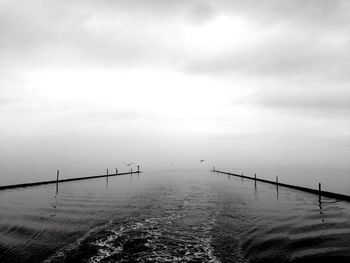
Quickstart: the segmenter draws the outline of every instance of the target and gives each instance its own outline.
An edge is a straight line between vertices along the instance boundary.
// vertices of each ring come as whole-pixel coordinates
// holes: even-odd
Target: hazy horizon
[[[63,174],[71,176],[103,171],[114,168],[125,169],[124,162],[135,162],[148,169],[208,169],[215,165],[236,172],[255,172],[273,176],[277,174],[285,175],[293,182],[293,171],[299,172],[298,182],[302,183],[308,171],[326,177],[329,182],[344,180],[350,169],[350,115],[349,62],[350,3],[346,1],[227,1],[173,1],[169,0],[119,1],[47,1],[31,0],[25,1],[1,0],[0,8],[0,185],[48,178],[59,168]],[[349,180],[341,182],[349,186]]]

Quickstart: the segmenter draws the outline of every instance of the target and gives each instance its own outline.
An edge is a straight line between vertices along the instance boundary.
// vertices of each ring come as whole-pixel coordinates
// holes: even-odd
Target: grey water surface
[[[58,185],[49,185],[1,191],[0,196],[0,262],[186,262],[350,262],[350,203],[325,198],[321,200],[315,195],[265,184],[216,174],[202,171],[159,171],[140,174],[62,183]]]

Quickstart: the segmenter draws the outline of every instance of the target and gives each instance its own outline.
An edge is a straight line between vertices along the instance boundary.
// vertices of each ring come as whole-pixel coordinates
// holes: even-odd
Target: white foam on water
[[[220,261],[214,254],[214,250],[211,244],[212,240],[210,233],[212,226],[215,222],[215,217],[212,218],[205,224],[187,229],[180,226],[179,229],[174,221],[178,219],[179,215],[172,213],[169,216],[157,218],[147,218],[140,222],[132,222],[125,224],[117,229],[112,229],[109,235],[95,241],[93,245],[98,247],[98,254],[90,258],[88,262],[93,263],[97,263],[112,257],[123,257],[131,251],[126,251],[125,242],[143,242],[140,246],[145,247],[144,251],[137,251],[131,255],[135,262],[187,262],[197,260],[202,262],[219,263]]]
[[[116,246],[114,243],[112,246],[111,242],[115,240],[120,236],[122,232],[120,232],[112,230],[112,234],[108,236],[104,239],[97,240],[94,244],[95,246],[99,247],[98,253],[99,254],[90,258],[88,262],[95,263],[99,262],[103,259],[111,256],[112,255],[119,253],[123,250],[122,246]]]

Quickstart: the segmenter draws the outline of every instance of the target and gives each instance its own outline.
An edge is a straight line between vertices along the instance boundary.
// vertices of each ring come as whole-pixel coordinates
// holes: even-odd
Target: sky
[[[146,169],[200,169],[215,166],[234,171],[263,171],[267,173],[286,173],[292,169],[324,171],[350,169],[350,73],[350,2],[335,0],[248,0],[244,1],[226,0],[100,0],[53,0],[49,1],[29,0],[24,1],[0,0],[0,180],[7,183],[27,181],[55,176],[56,169],[60,168],[67,177],[101,172],[108,168],[126,169],[123,162],[136,162]],[[205,164],[198,162],[205,158]]]

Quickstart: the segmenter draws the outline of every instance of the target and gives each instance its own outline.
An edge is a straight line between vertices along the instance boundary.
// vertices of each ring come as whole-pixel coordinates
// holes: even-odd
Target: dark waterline
[[[57,190],[53,184],[24,189],[0,191],[0,262],[251,262],[348,262],[350,258],[350,204],[343,202],[325,198],[320,201],[314,195],[286,189],[277,189],[272,186],[220,176],[206,172],[158,172],[131,176],[62,183]]]

